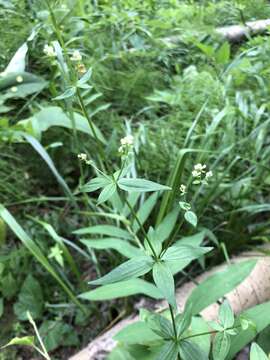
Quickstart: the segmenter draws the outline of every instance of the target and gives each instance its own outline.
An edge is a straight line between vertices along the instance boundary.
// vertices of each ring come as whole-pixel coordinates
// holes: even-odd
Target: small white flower
[[[120,152],[118,153],[124,154],[128,152],[132,147],[134,143],[134,137],[131,135],[127,135],[127,136],[121,139],[120,141],[121,145],[118,150]]]
[[[71,61],[80,61],[82,60],[82,56],[79,51],[80,50],[74,50],[74,51],[71,57],[70,58]]]
[[[204,170],[206,167],[205,163],[203,166],[201,163],[199,163],[194,166],[194,170],[197,170],[199,172],[204,172]]]
[[[201,174],[202,173],[196,170],[193,170],[192,172],[192,176],[195,177],[199,177]]]
[[[82,153],[78,154],[78,156],[79,160],[83,161],[87,161],[87,154],[83,153]]]
[[[10,90],[12,91],[10,92],[17,92],[18,88],[16,86],[12,86]]]
[[[23,81],[23,77],[20,75],[19,74],[16,78],[16,80],[18,83],[22,83]]]
[[[56,53],[53,47],[53,46],[46,44],[44,47],[43,52],[49,57],[55,57],[56,55]]]
[[[212,171],[208,171],[205,176],[206,180],[207,179],[213,176],[213,172]]]
[[[121,139],[120,142],[122,146],[129,145],[127,146],[132,146],[134,142],[134,137],[131,135],[127,135],[127,136]]]
[[[182,184],[180,185],[180,189],[181,195],[182,195],[186,194],[186,188],[187,190],[186,185]]]

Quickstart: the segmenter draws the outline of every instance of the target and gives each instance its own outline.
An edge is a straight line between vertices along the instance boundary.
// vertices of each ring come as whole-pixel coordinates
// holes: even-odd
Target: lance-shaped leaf
[[[158,288],[170,305],[176,308],[175,292],[175,288],[174,279],[170,269],[168,265],[164,262],[158,262],[154,264],[153,269],[153,278],[155,282],[155,283]]]
[[[190,296],[187,301],[187,304],[192,303],[192,311],[193,315],[197,314],[205,308],[219,299],[233,289],[245,279],[250,273],[256,264],[256,260],[249,260],[241,263],[228,266],[224,271],[221,271],[210,276],[193,290]]]
[[[265,353],[258,344],[254,343],[252,343],[250,354],[250,360],[269,360],[269,359]]]
[[[130,192],[136,191],[137,192],[147,192],[165,190],[171,190],[171,188],[148,180],[137,178],[134,179],[130,178],[122,178],[118,180],[118,185],[122,190]]]
[[[223,304],[220,306],[219,311],[219,320],[224,329],[230,328],[233,326],[234,322],[234,314],[232,310],[230,305],[226,299]]]
[[[123,263],[104,276],[96,280],[89,282],[89,284],[98,285],[103,285],[108,284],[139,277],[145,274],[150,271],[153,265],[153,259],[148,256],[142,256],[133,258]]]
[[[212,354],[213,352],[213,358],[216,360],[225,360],[226,357],[229,351],[231,342],[230,339],[230,335],[228,334],[224,331],[225,332],[221,332],[217,333],[214,339]]]
[[[152,298],[157,299],[161,299],[162,295],[155,285],[142,279],[136,278],[128,280],[111,284],[101,286],[93,290],[80,294],[79,297],[86,300],[97,301],[110,300],[112,299],[125,297],[137,294],[143,294]]]
[[[90,181],[84,185],[80,187],[80,191],[83,192],[92,192],[104,187],[110,184],[113,181],[108,178],[100,176],[92,179]]]
[[[117,189],[117,187],[115,183],[111,183],[111,184],[105,186],[103,190],[101,192],[98,198],[98,205],[106,201],[112,197],[116,191]]]
[[[89,248],[98,249],[113,249],[117,251],[128,258],[132,258],[136,256],[141,256],[145,254],[144,251],[132,245],[127,241],[116,238],[105,238],[103,239],[81,239],[80,241],[84,244]]]
[[[172,339],[174,336],[174,332],[173,327],[171,322],[163,316],[158,314],[150,314],[150,316],[147,316],[145,320],[150,329],[158,335],[165,339]]]
[[[105,235],[113,237],[116,237],[128,239],[132,239],[132,235],[130,233],[123,229],[110,225],[95,225],[97,226],[93,226],[80,229],[74,231],[73,233],[79,235],[94,234]]]
[[[200,257],[213,249],[212,247],[195,247],[187,245],[180,245],[176,246],[170,246],[162,257],[163,260],[170,261],[182,261],[186,260],[191,261]]]
[[[173,341],[167,341],[161,349],[157,358],[155,359],[158,360],[176,360],[178,356],[178,349],[177,344]]]
[[[180,342],[179,350],[179,354],[182,360],[208,360],[208,356],[205,353],[197,344],[193,342],[188,340],[185,340]]]

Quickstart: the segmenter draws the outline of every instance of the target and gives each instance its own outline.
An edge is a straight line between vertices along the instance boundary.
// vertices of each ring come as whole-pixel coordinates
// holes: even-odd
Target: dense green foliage
[[[102,169],[114,171],[120,169],[119,140],[129,133],[134,136],[135,157],[131,159],[132,176],[172,186],[173,192],[133,195],[129,200],[140,221],[152,235],[166,217],[162,242],[202,233],[205,237],[194,240],[197,247],[202,243],[216,248],[195,267],[187,268],[190,276],[246,248],[269,241],[269,187],[270,183],[269,120],[270,112],[268,94],[270,83],[269,65],[270,39],[266,33],[236,44],[230,44],[214,31],[217,27],[270,17],[270,6],[266,0],[203,1],[149,0],[86,1],[82,0],[50,1],[36,0],[22,1],[2,0],[0,4],[0,24],[2,29],[0,49],[0,204],[0,290],[0,345],[6,344],[12,336],[25,336],[29,329],[27,314],[29,308],[49,351],[58,359],[66,358],[66,352],[81,347],[114,320],[132,310],[132,300],[101,303],[87,300],[111,299],[141,293],[158,299],[162,297],[153,285],[141,279],[125,279],[127,292],[119,295],[111,283],[104,285],[104,295],[98,289],[91,291],[87,282],[119,265],[126,256],[129,260],[137,249],[126,241],[131,233],[142,235],[143,231],[134,220],[131,209],[114,201],[106,201],[115,190],[113,183],[100,199],[98,191],[86,195],[83,189],[88,180],[98,175],[96,169],[79,161],[77,155],[83,152]],[[178,186],[191,183],[193,166],[199,163],[205,164],[214,174],[206,186],[202,183],[191,187],[188,194],[192,213],[184,216],[183,209],[172,211],[181,199]],[[121,190],[136,186],[137,191],[148,186],[151,191],[163,190],[150,184],[131,184],[122,180]],[[92,72],[76,89],[79,63]],[[0,352],[0,359],[16,359],[16,349]],[[21,49],[17,61],[7,73],[7,66],[17,49]],[[55,56],[49,57],[44,52],[45,45],[54,46]],[[79,51],[83,58],[78,62],[71,61],[75,49]],[[175,281],[182,280],[184,274],[178,274]],[[253,352],[260,352],[260,348],[254,344]]]

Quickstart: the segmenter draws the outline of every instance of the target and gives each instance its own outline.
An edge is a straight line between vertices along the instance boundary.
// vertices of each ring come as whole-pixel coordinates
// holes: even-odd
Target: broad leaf
[[[108,300],[118,298],[125,297],[137,294],[142,294],[150,297],[156,299],[160,299],[163,297],[162,295],[155,285],[152,284],[141,279],[132,279],[125,281],[115,283],[101,286],[91,291],[85,292],[78,296],[81,298],[87,300],[95,301]]]
[[[252,343],[250,354],[250,360],[269,360],[269,358],[264,352],[258,344],[254,343]]]
[[[153,269],[153,278],[158,288],[170,305],[176,308],[175,291],[174,279],[172,274],[167,264],[163,262],[158,262],[154,264]]]
[[[93,234],[106,235],[108,236],[121,238],[128,239],[132,239],[132,235],[128,232],[127,231],[112,225],[95,225],[97,226],[93,226],[80,229],[73,232],[74,234],[81,235]]]
[[[29,274],[23,284],[20,292],[18,301],[14,305],[14,311],[17,316],[19,320],[26,320],[28,319],[27,315],[27,311],[31,311],[31,316],[32,314],[33,319],[37,319],[41,318],[43,311],[44,303],[42,289],[38,281],[30,274]]]
[[[113,283],[138,277],[143,275],[150,271],[153,265],[153,259],[148,256],[139,256],[141,257],[136,257],[129,260],[123,263],[104,276],[96,280],[89,282],[89,284],[98,285],[103,285]]]
[[[22,125],[26,128],[30,125],[35,132],[36,137],[41,137],[42,132],[46,131],[51,127],[56,126],[71,129],[73,128],[72,122],[70,118],[66,115],[60,107],[55,106],[51,106],[43,109],[32,117],[28,119],[17,122]],[[77,130],[89,134],[90,136],[94,136],[92,131],[89,126],[87,119],[78,113],[74,113],[74,120],[75,126]],[[95,124],[92,123],[98,138],[104,145],[106,142],[102,134]]]
[[[220,332],[215,335],[215,336],[213,344],[213,351],[212,349],[213,359],[216,360],[225,360],[230,348],[230,343],[231,343],[230,339],[230,335],[229,335],[225,332]]]
[[[39,329],[39,331],[47,351],[53,351],[61,346],[75,346],[79,344],[79,340],[77,334],[72,326],[57,319],[56,321],[50,320],[45,320]]]
[[[130,192],[136,191],[137,192],[147,192],[165,190],[171,190],[171,188],[148,180],[136,178],[135,179],[129,178],[122,178],[118,181],[118,185],[122,190]]]
[[[189,223],[194,227],[198,226],[197,225],[197,217],[195,213],[191,211],[186,211],[184,215],[185,220]]]
[[[79,240],[89,248],[100,249],[104,250],[105,249],[113,249],[117,251],[128,258],[131,258],[144,255],[144,254],[143,250],[139,249],[139,248],[132,245],[128,242],[126,240],[122,240],[117,238],[105,238],[101,239],[81,239]]]
[[[187,340],[184,340],[180,342],[179,349],[179,354],[182,360],[208,360],[208,357],[200,347],[195,343],[191,341]]]
[[[228,266],[225,270],[214,274],[210,276],[194,289],[191,294],[186,303],[192,303],[192,311],[193,315],[197,314],[205,308],[215,302],[223,296],[232,290],[246,278],[250,273],[253,269],[256,264],[256,260],[251,260]]]

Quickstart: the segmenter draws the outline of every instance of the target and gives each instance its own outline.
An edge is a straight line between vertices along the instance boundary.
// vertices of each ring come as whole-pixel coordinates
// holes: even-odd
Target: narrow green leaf
[[[89,182],[82,186],[81,186],[79,190],[82,192],[92,192],[104,187],[111,183],[110,179],[109,178],[101,177],[98,177],[91,179]]]
[[[118,181],[118,185],[122,190],[130,192],[134,191],[139,192],[144,192],[166,190],[171,190],[171,188],[148,180],[136,178],[137,179],[122,178]]]
[[[265,315],[270,313],[270,301],[265,303],[258,305],[245,311],[238,316],[235,321],[235,326],[240,325],[240,317],[248,319],[250,324],[253,324],[253,326],[249,326],[247,330],[241,332],[241,336],[234,336],[231,340],[231,347],[228,356],[228,360],[233,359],[238,352],[248,344],[262,331],[270,324],[270,317]]]
[[[246,278],[250,273],[253,269],[256,264],[256,260],[249,260],[241,263],[228,266],[225,270],[214,274],[210,276],[194,289],[186,302],[192,304],[192,311],[193,315],[197,314],[205,308],[213,303],[232,290]]]
[[[160,224],[157,226],[156,231],[158,238],[160,242],[164,242],[170,235],[172,232],[177,221],[178,216],[179,214],[179,210],[176,206],[176,208],[167,214]]]
[[[177,360],[178,354],[178,349],[177,344],[173,341],[166,341],[166,342],[161,349],[156,359],[157,360]]]
[[[126,240],[122,240],[117,238],[105,238],[103,239],[80,239],[81,242],[89,248],[100,249],[104,250],[105,249],[113,249],[117,251],[128,258],[131,258],[144,255],[144,254],[143,250],[139,249],[139,248],[132,245],[128,242]]]
[[[155,282],[155,283],[158,288],[170,305],[176,308],[175,291],[174,279],[172,274],[167,264],[163,262],[158,262],[154,264],[153,269],[153,278]]]
[[[213,344],[213,348],[212,352],[213,354],[213,358],[216,360],[225,360],[230,348],[230,342],[231,344],[230,337],[226,332],[220,332],[215,335],[215,336]]]
[[[174,332],[173,327],[171,322],[163,316],[158,314],[152,314],[146,318],[145,321],[152,331],[163,338],[164,339],[170,339],[174,337]]]
[[[129,325],[128,325],[119,331],[113,338],[114,340],[127,344],[138,344],[145,345],[145,343],[148,347],[150,343],[162,340],[162,338],[153,332],[147,325],[144,321],[138,321]]]
[[[32,254],[38,261],[54,278],[68,295],[73,302],[77,305],[85,312],[83,305],[77,299],[75,294],[71,291],[69,287],[61,278],[49,262],[38,246],[36,244],[25,232],[8,210],[4,206],[0,204],[0,216],[7,224],[21,241]]]
[[[96,280],[89,282],[89,284],[98,285],[104,285],[134,278],[141,276],[145,274],[150,271],[153,265],[153,259],[148,256],[142,256],[133,258],[123,263],[104,276]]]
[[[125,281],[115,283],[101,286],[93,290],[80,294],[79,297],[86,300],[97,301],[110,300],[112,299],[125,297],[137,294],[142,294],[150,297],[154,299],[160,299],[163,297],[162,295],[155,285],[152,284],[141,279],[132,279]]]
[[[71,97],[75,94],[76,90],[76,88],[75,87],[72,87],[68,88],[60,95],[52,99],[55,100],[61,100],[66,99]]]
[[[180,246],[184,245],[195,246],[193,247],[199,246],[202,242],[205,236],[205,231],[202,231],[193,235],[184,237],[174,243],[174,246]]]
[[[117,189],[117,185],[115,183],[111,183],[113,184],[106,185],[101,192],[98,198],[98,202],[97,204],[99,205],[104,202],[111,198],[113,196]]]
[[[191,211],[186,211],[184,215],[185,220],[189,223],[194,227],[198,226],[197,225],[197,217],[195,213]]]
[[[5,345],[1,347],[2,349],[13,345],[22,345],[29,346],[33,347],[34,345],[34,337],[32,336],[27,336],[23,337],[20,338],[18,337],[13,338],[10,342]]]
[[[136,215],[139,220],[141,225],[143,225],[149,216],[155,205],[158,198],[158,193],[154,193],[149,196],[140,207]],[[139,231],[140,227],[137,221],[134,221],[132,228],[135,233],[136,233]]]
[[[232,327],[234,323],[234,314],[232,310],[230,305],[227,300],[225,300],[219,309],[219,320],[224,329],[226,329]]]
[[[180,245],[176,246],[172,245],[174,246],[169,247],[162,257],[163,260],[170,261],[191,261],[198,258],[207,253],[213,249],[212,247],[195,247],[187,245]]]
[[[250,354],[250,360],[269,360],[269,358],[264,352],[258,344],[254,343],[252,343]]]
[[[70,198],[73,199],[73,196],[67,184],[56,168],[51,158],[45,149],[40,143],[39,141],[30,135],[25,133],[21,133],[22,135],[29,143],[41,157],[46,163],[55,177],[58,182],[59,183]]]
[[[208,357],[200,347],[194,342],[188,340],[184,340],[180,342],[179,349],[179,354],[182,360],[208,360]]]
[[[132,235],[128,232],[127,231],[112,225],[95,225],[97,226],[93,226],[80,229],[73,232],[74,234],[78,235],[97,234],[101,235],[105,235],[113,237],[128,239],[132,239]]]

